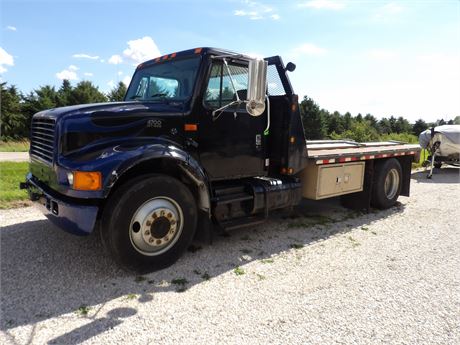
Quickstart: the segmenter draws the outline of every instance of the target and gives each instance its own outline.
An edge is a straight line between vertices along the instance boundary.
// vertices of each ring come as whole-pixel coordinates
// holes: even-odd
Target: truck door
[[[243,61],[228,61],[228,70],[222,60],[215,59],[211,66],[203,99],[204,111],[199,121],[199,149],[201,162],[210,177],[213,180],[265,175],[265,154],[264,131],[267,121],[266,113],[256,117],[249,115],[246,111],[245,104],[231,106],[222,111],[213,112],[217,109],[236,100],[236,90],[240,99],[246,99],[248,80],[248,63]]]

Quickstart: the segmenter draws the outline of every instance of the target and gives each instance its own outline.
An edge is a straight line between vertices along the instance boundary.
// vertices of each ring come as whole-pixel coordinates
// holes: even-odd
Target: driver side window
[[[227,68],[222,61],[215,61],[212,66],[209,80],[204,99],[204,104],[211,108],[219,108],[228,104],[236,100],[235,89],[238,93],[239,98],[242,100],[246,99],[248,80],[248,67],[240,64],[232,63],[227,63],[233,80],[233,86]]]

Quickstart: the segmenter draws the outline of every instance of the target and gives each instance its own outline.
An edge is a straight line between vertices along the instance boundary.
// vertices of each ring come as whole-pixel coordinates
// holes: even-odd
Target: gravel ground
[[[27,152],[0,152],[0,161],[12,161],[16,162],[29,161],[29,153]]]
[[[264,225],[232,232],[230,237],[218,237],[212,246],[196,247],[170,268],[143,276],[131,275],[119,270],[103,253],[100,242],[94,237],[75,237],[57,230],[34,208],[1,211],[1,305],[0,344],[112,344],[116,343],[145,344],[209,344],[218,343],[243,344],[460,344],[460,235],[459,220],[460,181],[458,169],[444,168],[428,181],[423,173],[413,174],[411,198],[401,197],[398,205],[390,210],[360,214],[345,210],[335,202],[304,203],[299,209],[297,218],[286,218],[280,213]]]

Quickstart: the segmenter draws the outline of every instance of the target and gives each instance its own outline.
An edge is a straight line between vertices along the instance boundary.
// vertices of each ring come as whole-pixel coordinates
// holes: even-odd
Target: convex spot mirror
[[[246,109],[248,113],[252,116],[260,116],[265,110],[265,99],[267,84],[267,61],[260,59],[254,59],[249,61],[249,67],[248,88],[246,104]]]

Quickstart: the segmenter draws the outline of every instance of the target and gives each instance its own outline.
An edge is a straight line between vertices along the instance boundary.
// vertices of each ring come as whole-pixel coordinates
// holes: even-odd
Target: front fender
[[[155,138],[154,140],[150,139],[148,143],[144,142],[133,143],[132,141],[111,147],[107,147],[71,157],[61,157],[59,164],[64,171],[101,171],[103,178],[103,188],[99,191],[78,191],[68,188],[64,194],[74,197],[81,198],[107,198],[113,188],[120,179],[126,174],[142,164],[148,162],[158,159],[169,159],[175,162],[177,165],[197,187],[199,192],[199,204],[200,208],[209,212],[210,208],[210,196],[207,175],[196,160],[187,152],[183,150],[180,146],[173,142],[159,138]]]

